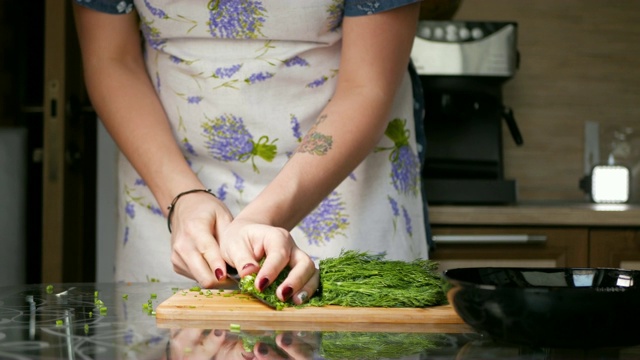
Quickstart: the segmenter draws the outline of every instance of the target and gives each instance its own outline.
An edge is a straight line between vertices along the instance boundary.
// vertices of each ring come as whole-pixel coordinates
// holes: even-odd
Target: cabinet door
[[[467,267],[586,267],[588,263],[588,239],[589,233],[587,228],[551,228],[529,227],[447,227],[433,226],[433,233],[437,248],[429,255],[431,259],[439,263],[441,271],[452,268]]]
[[[640,229],[628,228],[630,229],[592,229],[590,233],[590,266],[595,267],[604,267],[621,268],[635,270],[640,270]]]

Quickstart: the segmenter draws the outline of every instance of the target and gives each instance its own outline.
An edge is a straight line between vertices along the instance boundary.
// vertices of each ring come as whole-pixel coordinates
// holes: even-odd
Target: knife
[[[240,277],[237,271],[238,270],[233,267],[227,264],[227,277],[238,286],[238,287],[241,291],[240,281]],[[264,304],[273,309],[276,309],[276,305],[271,303],[266,300],[261,298],[255,294],[249,294],[259,301]]]

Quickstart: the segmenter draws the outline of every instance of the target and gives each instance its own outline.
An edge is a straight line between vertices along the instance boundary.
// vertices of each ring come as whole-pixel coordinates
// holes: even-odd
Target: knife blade
[[[236,283],[239,289],[241,290],[240,279],[241,281],[241,279],[237,271],[238,270],[234,268],[229,265],[227,265],[227,276],[232,282]],[[249,294],[253,297],[262,303],[273,309],[276,309],[276,305],[273,304],[264,299],[261,298],[254,294]]]

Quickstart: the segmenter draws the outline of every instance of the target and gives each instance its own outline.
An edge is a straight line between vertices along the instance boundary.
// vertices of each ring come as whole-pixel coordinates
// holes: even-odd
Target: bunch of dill
[[[410,307],[415,308],[446,304],[445,280],[437,272],[437,263],[428,260],[418,259],[410,262],[395,260],[386,260],[383,254],[375,255],[353,250],[343,251],[338,257],[324,259],[319,262],[321,286],[321,296],[310,299],[310,305],[336,305],[354,307]]]
[[[320,290],[305,306],[316,306],[335,305],[353,307],[405,307],[416,308],[446,304],[445,280],[437,273],[437,263],[427,260],[420,259],[409,262],[397,260],[387,260],[383,254],[374,255],[354,250],[342,251],[338,257],[322,259],[319,264],[320,276]],[[276,297],[275,290],[288,274],[289,269],[287,268],[281,272],[276,280],[261,293],[254,287],[255,275],[246,276],[241,281],[241,292],[257,296],[274,304],[278,310],[288,306],[294,306],[291,302],[284,303]]]
[[[442,334],[417,333],[379,333],[357,332],[324,332],[322,335],[322,340],[319,353],[324,359],[331,360],[335,359],[346,360],[356,359],[360,360],[377,359],[395,359],[420,354],[425,354],[430,350],[439,348]]]

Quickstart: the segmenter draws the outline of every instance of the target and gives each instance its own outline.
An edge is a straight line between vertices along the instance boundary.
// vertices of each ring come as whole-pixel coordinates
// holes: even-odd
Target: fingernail
[[[300,301],[301,303],[304,302],[308,299],[308,293],[305,291],[300,291],[302,292],[298,293],[297,297]]]
[[[259,291],[261,291],[262,292],[267,286],[269,282],[269,279],[265,277],[266,278],[262,278],[259,283]]]
[[[285,301],[289,299],[293,292],[293,288],[289,286],[288,286],[284,288],[282,292],[282,295]]]
[[[220,281],[223,276],[223,272],[222,269],[218,268],[215,271],[215,275],[218,281]]]
[[[282,344],[287,346],[291,345],[293,341],[292,336],[291,334],[287,333],[282,335]]]
[[[218,337],[222,336],[223,333],[222,330],[217,329],[215,330],[214,331],[214,335]]]
[[[246,264],[242,267],[242,271],[243,270],[249,267],[253,266],[253,265],[252,263],[248,263]]]
[[[258,346],[258,352],[262,355],[267,355],[269,352],[268,346],[266,344],[262,343],[261,342]]]

